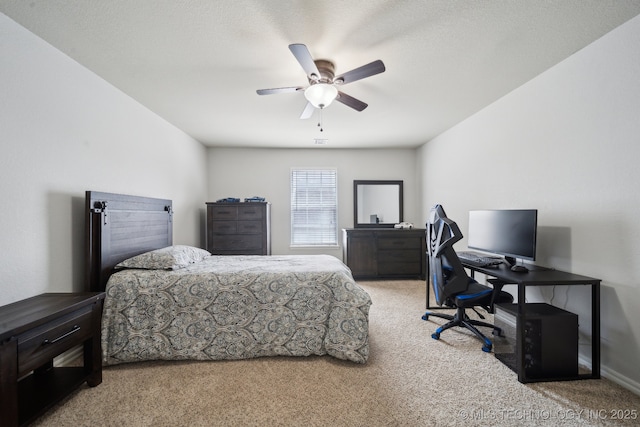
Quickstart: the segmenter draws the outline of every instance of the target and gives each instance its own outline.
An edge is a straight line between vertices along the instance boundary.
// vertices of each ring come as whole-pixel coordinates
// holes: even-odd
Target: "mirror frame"
[[[403,180],[354,180],[353,194],[354,200],[354,228],[393,228],[395,224],[403,222]],[[379,223],[375,224],[367,223],[358,223],[358,185],[393,185],[398,187],[399,193],[398,203],[399,211],[399,221],[396,223]]]

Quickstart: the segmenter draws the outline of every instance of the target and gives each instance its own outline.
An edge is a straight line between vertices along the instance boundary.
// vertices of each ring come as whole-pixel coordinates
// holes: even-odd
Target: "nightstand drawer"
[[[21,376],[43,365],[53,358],[74,346],[79,344],[92,335],[92,306],[89,305],[38,327],[32,329],[17,336],[18,346],[18,375]]]

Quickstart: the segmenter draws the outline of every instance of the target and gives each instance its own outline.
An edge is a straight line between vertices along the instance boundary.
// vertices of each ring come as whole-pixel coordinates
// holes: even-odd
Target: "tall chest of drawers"
[[[207,202],[207,250],[216,255],[271,255],[270,211],[270,203],[262,202],[247,202],[241,203],[219,202]]]
[[[426,268],[426,254],[425,229],[362,228],[343,230],[343,260],[350,268],[355,279],[376,279],[425,278]]]

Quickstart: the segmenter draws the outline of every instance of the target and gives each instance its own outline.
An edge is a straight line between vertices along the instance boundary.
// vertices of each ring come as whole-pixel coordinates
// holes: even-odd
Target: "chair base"
[[[423,320],[428,320],[429,316],[433,316],[449,320],[450,321],[440,327],[432,334],[432,338],[438,340],[442,332],[454,326],[464,327],[474,333],[483,343],[482,351],[487,352],[492,352],[492,342],[475,327],[478,326],[492,328],[492,334],[496,336],[500,336],[502,332],[501,328],[495,326],[489,323],[469,318],[466,314],[464,308],[458,307],[454,316],[442,313],[426,312],[422,317]]]

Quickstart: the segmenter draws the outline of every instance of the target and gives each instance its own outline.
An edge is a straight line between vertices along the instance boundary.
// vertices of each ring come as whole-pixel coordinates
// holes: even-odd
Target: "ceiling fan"
[[[314,60],[306,46],[302,44],[290,44],[289,48],[308,76],[309,86],[288,87],[256,90],[258,95],[265,95],[303,91],[308,102],[300,117],[302,119],[306,119],[312,116],[315,108],[324,109],[335,100],[358,111],[362,111],[369,105],[342,92],[337,88],[343,85],[384,72],[386,68],[380,59],[337,76],[335,76],[335,67],[333,62],[322,59]]]

